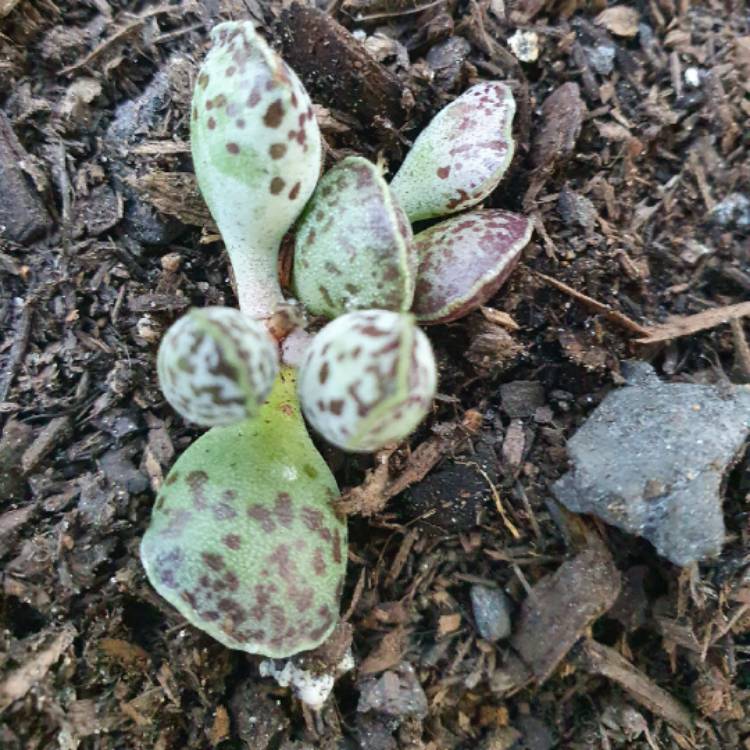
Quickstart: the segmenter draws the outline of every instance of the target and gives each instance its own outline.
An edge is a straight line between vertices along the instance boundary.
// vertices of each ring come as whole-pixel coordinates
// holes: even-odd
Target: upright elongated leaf
[[[439,112],[418,137],[391,183],[392,190],[411,221],[452,214],[477,204],[492,192],[504,174],[513,156],[512,123],[516,107],[514,98],[508,85],[497,82],[486,82],[475,85]]]
[[[200,71],[193,97],[191,119],[191,145],[196,175],[200,189],[225,241],[235,271],[241,308],[254,317],[268,318],[282,300],[277,271],[278,247],[283,236],[298,216],[312,192],[319,176],[321,163],[321,137],[309,97],[295,74],[268,46],[248,21],[218,24],[211,32],[213,44]]]

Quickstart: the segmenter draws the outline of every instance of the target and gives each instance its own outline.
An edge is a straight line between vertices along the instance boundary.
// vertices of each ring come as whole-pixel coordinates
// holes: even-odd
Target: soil
[[[750,382],[750,357],[741,310],[729,326],[724,308],[747,300],[750,284],[750,16],[742,0],[654,0],[607,7],[602,0],[438,0],[342,0],[321,11],[274,0],[144,3],[125,0],[0,0],[0,563],[0,746],[3,750],[177,748],[424,748],[429,750],[527,748],[750,748],[750,474],[741,458],[724,481],[727,538],[720,557],[681,569],[660,558],[647,543],[587,517],[572,516],[554,502],[549,486],[567,470],[566,440],[611,389],[622,384],[619,365],[628,357],[649,360],[664,380],[709,383]],[[356,669],[338,680],[331,699],[318,717],[257,670],[260,659],[226,649],[183,621],[149,586],[137,555],[157,489],[175,458],[199,433],[165,404],[155,376],[155,353],[164,330],[191,305],[235,304],[226,257],[192,178],[188,132],[189,98],[211,26],[223,19],[254,19],[308,84],[327,145],[327,165],[352,152],[385,161],[392,173],[429,117],[479,78],[511,83],[518,101],[516,158],[488,205],[532,214],[537,229],[521,263],[487,308],[455,323],[426,329],[440,361],[440,394],[431,416],[405,446],[373,458],[345,456],[321,445],[343,488],[350,517],[350,560],[342,608],[351,626]],[[479,635],[470,590],[476,584],[503,589],[511,613],[513,637],[492,644]],[[537,35],[539,58],[520,63],[508,43],[517,29]],[[655,328],[670,316],[692,316],[685,330]]]

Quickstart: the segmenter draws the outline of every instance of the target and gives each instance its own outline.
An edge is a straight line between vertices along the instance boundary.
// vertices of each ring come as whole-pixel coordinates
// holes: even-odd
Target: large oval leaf
[[[331,503],[339,496],[335,479],[309,438],[299,410],[291,371],[283,371],[259,417],[235,425],[210,429],[181,455],[167,477],[157,499],[150,524],[141,544],[141,560],[152,584],[187,620],[230,648],[282,658],[318,646],[336,625],[346,562],[347,525],[335,513]]]

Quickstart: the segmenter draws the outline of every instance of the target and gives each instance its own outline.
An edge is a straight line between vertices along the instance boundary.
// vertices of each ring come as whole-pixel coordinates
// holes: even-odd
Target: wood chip
[[[376,647],[363,661],[359,669],[360,674],[371,674],[384,671],[400,663],[406,651],[410,630],[399,626],[384,635],[381,641]]]
[[[582,652],[576,662],[587,671],[603,676],[617,683],[643,706],[672,725],[683,730],[692,731],[693,722],[689,711],[666,691],[661,688],[613,649],[588,639],[583,645]]]
[[[671,317],[663,324],[644,329],[641,338],[635,339],[636,343],[644,345],[659,343],[686,336],[730,322],[735,319],[750,315],[750,301],[711,309],[692,315]]]
[[[350,515],[355,514],[370,516],[382,510],[390,498],[399,494],[412,484],[421,480],[445,455],[460,448],[462,444],[479,430],[482,422],[482,415],[473,409],[465,413],[462,422],[449,425],[443,430],[424,441],[413,451],[406,466],[400,475],[391,480],[388,461],[394,450],[381,451],[376,457],[376,468],[370,471],[362,484],[349,490],[343,494],[338,506],[339,511]]]
[[[542,125],[534,140],[532,151],[532,160],[535,168],[549,170],[571,155],[581,130],[586,111],[586,107],[580,95],[580,89],[576,83],[568,82],[558,87],[547,97],[542,105]]]
[[[98,647],[101,652],[127,669],[132,670],[141,671],[148,667],[150,663],[150,659],[148,653],[141,647],[123,639],[113,638],[103,638],[98,643]]]
[[[461,617],[460,613],[451,613],[439,617],[438,622],[438,636],[444,636],[458,630],[461,624]]]
[[[230,722],[227,710],[224,706],[219,705],[216,710],[212,727],[209,733],[209,738],[212,745],[216,746],[224,740],[229,738],[230,734]]]
[[[7,239],[23,244],[36,238],[47,230],[50,224],[50,217],[37,191],[22,169],[23,164],[33,164],[33,160],[23,147],[5,114],[0,111],[0,185],[2,185],[2,201],[0,201],[0,238]]]
[[[638,26],[640,18],[637,10],[628,6],[620,5],[610,7],[601,12],[595,19],[596,24],[605,28],[614,35],[629,38],[634,37],[638,32]]]
[[[482,314],[486,320],[490,322],[514,332],[519,331],[520,327],[512,317],[507,313],[490,307],[482,306],[480,309]]]
[[[4,712],[10,705],[21,698],[32,688],[44,679],[47,673],[72,643],[77,633],[73,626],[67,625],[57,632],[49,634],[46,644],[38,651],[30,655],[27,661],[7,675],[0,683],[0,713]]]
[[[544,578],[533,587],[522,608],[512,645],[540,684],[548,679],[569,651],[594,621],[607,611],[616,602],[620,586],[620,576],[606,548],[601,544],[588,549],[561,565],[555,573]]]
[[[19,4],[20,0],[0,0],[0,18],[3,18],[10,14],[11,11]]]
[[[365,126],[371,127],[374,121],[386,119],[400,126],[407,117],[405,90],[400,80],[386,68],[371,57],[361,42],[357,41],[347,29],[338,23],[329,14],[317,8],[294,3],[282,13],[279,26],[282,57],[298,74],[314,99],[331,108],[354,114]]]
[[[144,199],[150,203],[162,214],[175,217],[182,223],[195,226],[214,228],[214,224],[208,209],[199,192],[194,174],[182,172],[151,171],[139,177],[129,177],[127,181]]]
[[[72,424],[69,416],[61,416],[53,419],[44,427],[30,446],[26,449],[21,459],[22,473],[27,474],[34,470],[42,460],[46,456],[55,449],[58,444],[64,440],[71,434]]]

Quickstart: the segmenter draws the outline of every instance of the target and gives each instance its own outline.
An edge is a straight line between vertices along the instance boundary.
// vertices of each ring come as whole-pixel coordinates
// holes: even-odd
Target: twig
[[[613,309],[609,306],[594,299],[583,293],[576,290],[565,283],[539,272],[534,272],[538,277],[550,285],[574,298],[603,316],[612,322],[634,333],[647,337],[651,334],[651,330],[634,321],[623,313]]]
[[[516,526],[513,524],[505,510],[499,492],[487,473],[483,470],[479,464],[473,461],[457,461],[456,463],[467,466],[471,466],[483,477],[489,486],[496,508],[510,534],[517,540],[521,539],[521,535]]]
[[[743,326],[738,318],[733,318],[730,323],[734,340],[735,354],[735,366],[739,373],[744,383],[750,382],[750,348],[745,335]]]
[[[750,301],[711,309],[693,315],[673,317],[663,324],[646,329],[642,338],[636,339],[636,343],[645,345],[659,343],[703,331],[745,316],[750,315]]]

